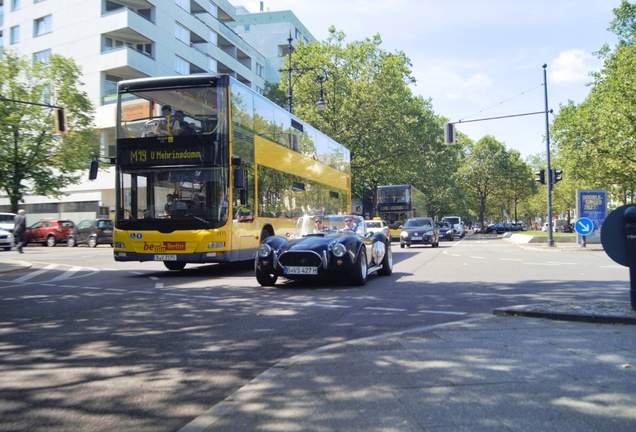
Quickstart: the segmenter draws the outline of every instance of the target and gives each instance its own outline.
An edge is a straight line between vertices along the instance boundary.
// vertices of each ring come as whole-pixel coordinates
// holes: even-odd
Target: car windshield
[[[327,234],[331,232],[337,232],[346,230],[345,219],[353,219],[354,227],[358,227],[356,232],[361,233],[360,228],[364,226],[364,220],[358,216],[332,215],[327,215],[323,216],[317,215],[304,215],[298,219],[293,236],[295,238],[303,237],[309,234]],[[322,221],[322,225],[318,225],[315,223],[315,219],[319,219]]]
[[[429,221],[425,219],[410,219],[408,220],[407,220],[404,226],[405,227],[416,227],[431,226],[430,221]]]

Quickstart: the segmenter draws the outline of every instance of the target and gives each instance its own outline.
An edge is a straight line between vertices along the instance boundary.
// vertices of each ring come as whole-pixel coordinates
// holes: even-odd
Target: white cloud
[[[597,70],[600,64],[599,60],[582,50],[577,49],[573,49],[561,52],[557,58],[553,62],[550,77],[551,81],[558,83],[577,83],[591,81],[589,74],[592,70]]]

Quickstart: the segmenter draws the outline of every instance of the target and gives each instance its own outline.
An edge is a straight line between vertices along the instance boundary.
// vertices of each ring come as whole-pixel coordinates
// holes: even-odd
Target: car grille
[[[320,256],[315,253],[311,252],[284,252],[279,258],[279,262],[284,266],[304,266],[317,267],[321,265],[322,263]]]

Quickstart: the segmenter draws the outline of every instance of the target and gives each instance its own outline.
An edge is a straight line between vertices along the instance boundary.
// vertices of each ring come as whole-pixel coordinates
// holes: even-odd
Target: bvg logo
[[[179,251],[186,251],[186,246],[185,242],[164,242],[161,244],[155,244],[144,242],[144,248],[143,246],[144,251],[150,251],[156,253],[161,253]]]

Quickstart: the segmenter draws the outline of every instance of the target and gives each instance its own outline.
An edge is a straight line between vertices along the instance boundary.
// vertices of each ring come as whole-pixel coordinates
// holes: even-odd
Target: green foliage
[[[0,173],[0,189],[8,195],[13,211],[17,211],[18,205],[26,194],[59,196],[65,187],[79,182],[80,176],[76,170],[86,169],[92,156],[99,152],[99,140],[92,126],[93,106],[85,93],[79,90],[81,71],[72,60],[53,54],[47,63],[33,62],[10,51],[4,51],[0,67],[0,93],[4,99],[0,99],[0,114],[3,118],[0,128]],[[56,136],[54,126],[54,110],[48,107],[28,103],[55,105],[65,107],[68,133],[62,136]]]
[[[591,92],[585,101],[578,105],[571,102],[562,107],[553,124],[553,137],[568,177],[576,181],[576,188],[607,189],[614,198],[623,201],[628,194],[632,194],[636,186],[636,83],[633,78],[636,74],[636,6],[626,1],[622,1],[621,6],[613,10],[616,16],[609,28],[618,36],[618,43],[613,51],[606,45],[598,53],[604,61],[603,68],[595,74]]]
[[[439,209],[449,199],[438,192],[454,181],[452,173],[456,171],[460,154],[457,148],[443,146],[443,119],[434,113],[430,100],[414,96],[409,86],[416,82],[411,74],[411,62],[402,51],[390,52],[380,49],[381,39],[379,35],[357,42],[345,43],[345,35],[332,27],[327,41],[306,45],[299,42],[293,54],[293,112],[349,148],[352,155],[352,187],[354,196],[364,196],[363,190],[373,189],[380,184],[412,184],[426,194],[431,209]],[[318,111],[316,107],[320,87],[316,77],[327,75],[323,84],[326,110]],[[289,85],[287,73],[281,73],[280,91],[286,91]]]

